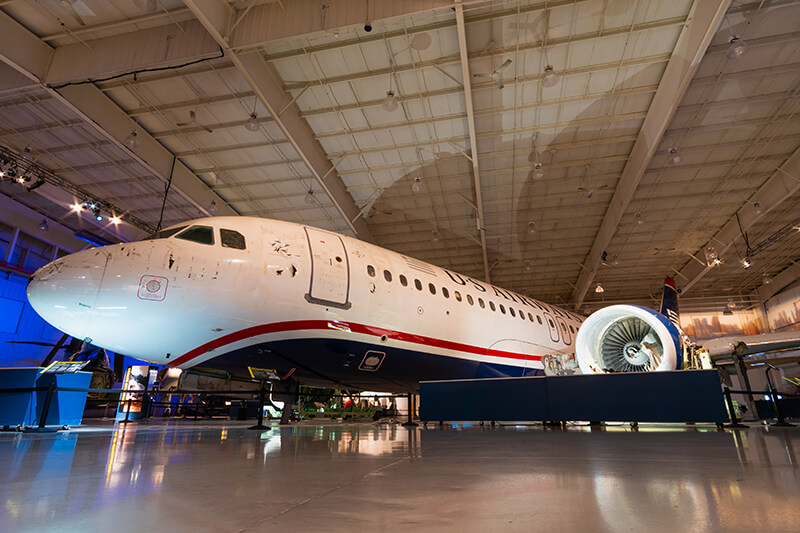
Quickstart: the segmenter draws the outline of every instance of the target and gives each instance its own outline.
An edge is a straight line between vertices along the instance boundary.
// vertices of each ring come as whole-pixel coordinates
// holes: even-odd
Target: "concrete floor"
[[[516,531],[579,532],[800,531],[800,428],[781,430],[756,426],[746,430],[719,432],[713,427],[655,426],[594,428],[571,426],[565,430],[530,427],[431,426],[427,429],[365,423],[317,423],[257,432],[245,429],[253,422],[157,421],[144,425],[86,427],[56,434],[0,434],[0,532],[77,531],[144,532],[379,531]]]

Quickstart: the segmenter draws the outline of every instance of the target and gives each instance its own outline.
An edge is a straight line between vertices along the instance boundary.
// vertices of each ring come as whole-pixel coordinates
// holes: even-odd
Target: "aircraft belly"
[[[235,350],[205,361],[197,366],[224,369],[245,375],[248,366],[275,369],[279,375],[290,375],[303,383],[382,391],[402,392],[418,389],[418,381],[446,379],[467,379],[479,377],[518,377],[524,375],[537,375],[540,371],[519,366],[436,354],[376,344],[337,339],[313,339],[305,337],[268,342]]]

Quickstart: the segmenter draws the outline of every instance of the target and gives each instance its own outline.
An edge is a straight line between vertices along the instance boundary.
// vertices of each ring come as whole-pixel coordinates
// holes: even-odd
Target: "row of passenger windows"
[[[541,326],[543,323],[542,317],[538,314],[535,315],[535,321],[532,313],[521,310],[516,310],[509,305],[507,309],[504,304],[496,304],[490,300],[484,301],[482,297],[478,297],[477,301],[479,308],[486,308],[488,303],[488,308],[494,312],[499,309],[502,314],[509,314],[513,317],[518,317],[523,320],[527,319],[531,322],[537,321]],[[469,294],[462,295],[460,291],[453,291],[453,296],[456,301],[461,302],[465,299],[469,305],[474,305],[476,300]],[[401,273],[398,277],[401,285],[405,287],[409,285],[409,280]],[[392,282],[393,277],[390,271],[384,269],[383,274],[384,279],[388,282]],[[423,291],[423,283],[418,279],[413,279],[414,287],[419,291]],[[367,265],[367,272],[369,276],[376,277],[376,269],[371,265]],[[432,295],[436,295],[437,291],[437,287],[432,283],[428,283],[428,290]],[[450,298],[450,291],[445,287],[441,287],[441,294],[446,298]],[[552,319],[547,319],[551,328],[556,327]],[[574,327],[569,324],[569,329],[571,333],[575,333]],[[561,323],[561,328],[566,332],[566,325]]]
[[[214,227],[196,225],[188,228],[185,226],[163,230],[150,236],[146,240],[164,239],[174,236],[175,234],[176,238],[206,245],[214,245],[215,241]],[[220,228],[219,232],[221,245],[224,247],[238,249],[242,250],[246,249],[245,237],[240,233],[234,230],[224,229]]]

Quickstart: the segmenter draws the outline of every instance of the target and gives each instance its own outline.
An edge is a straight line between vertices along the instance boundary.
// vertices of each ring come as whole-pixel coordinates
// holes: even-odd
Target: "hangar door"
[[[338,235],[314,228],[304,227],[308,239],[312,265],[309,291],[305,296],[307,301],[318,304],[346,309],[352,305],[348,300],[349,294],[349,272],[348,259],[343,241]]]

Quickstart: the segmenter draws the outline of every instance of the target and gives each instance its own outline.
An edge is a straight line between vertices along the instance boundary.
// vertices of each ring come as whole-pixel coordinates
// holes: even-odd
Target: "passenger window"
[[[516,317],[515,310],[513,308],[509,307],[509,313],[510,313],[512,317]]]
[[[553,319],[548,319],[548,322],[551,328],[555,328],[555,326],[552,320]]]
[[[223,247],[238,249],[242,250],[246,249],[245,237],[240,233],[236,231],[227,229],[220,229],[221,243]]]
[[[519,311],[519,316],[524,322],[525,318],[525,313],[523,311]]]
[[[457,301],[460,302],[462,301],[462,297],[459,291],[454,291],[454,296]]]
[[[433,283],[429,283],[429,290],[432,295],[435,295],[436,293],[436,288],[434,284]]]
[[[400,282],[403,287],[404,285],[404,287],[408,285],[408,281],[406,277],[405,276],[401,274],[399,277]]]
[[[495,303],[494,305],[493,301],[489,301],[489,306],[492,311],[494,311],[496,310]]]
[[[562,329],[565,333],[567,329],[565,324],[562,323],[561,325],[562,327]]]
[[[485,308],[485,304],[483,300],[479,296],[478,301],[479,305],[481,308]]]
[[[208,226],[193,226],[177,235],[176,238],[207,245],[214,245],[214,240],[213,229]]]
[[[442,288],[442,293],[445,298],[449,298],[449,292],[447,288],[443,287]]]
[[[502,314],[506,314],[506,312],[505,308],[503,304],[500,304],[499,307],[501,311]]]
[[[527,314],[529,321],[534,322],[534,320],[532,315],[529,311]]]
[[[421,280],[415,279],[414,281],[416,289],[420,291],[422,290],[422,285],[420,281]]]
[[[473,305],[474,303],[474,301],[471,295],[467,294],[466,298],[469,305]]]
[[[540,315],[536,315],[537,320],[540,325],[542,325],[543,324],[542,319]]]
[[[384,277],[387,282],[391,282],[392,280],[392,276],[389,270],[384,270]]]
[[[376,273],[375,268],[371,265],[367,265],[367,272],[370,277],[375,277]]]
[[[180,226],[176,228],[162,230],[148,237],[144,240],[152,240],[168,238],[174,235],[178,232],[188,227],[184,225],[185,226]]]
[[[574,334],[575,331],[572,325],[569,326],[570,332]]]

